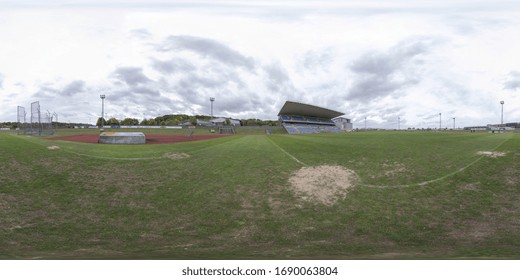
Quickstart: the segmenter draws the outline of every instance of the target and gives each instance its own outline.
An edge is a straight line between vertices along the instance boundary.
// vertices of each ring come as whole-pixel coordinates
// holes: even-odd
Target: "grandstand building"
[[[345,114],[343,113],[312,105],[289,101],[287,101],[281,109],[278,115],[280,124],[290,134],[302,134],[328,132],[336,133],[352,129],[352,125],[349,119],[341,118],[337,123],[332,120]]]

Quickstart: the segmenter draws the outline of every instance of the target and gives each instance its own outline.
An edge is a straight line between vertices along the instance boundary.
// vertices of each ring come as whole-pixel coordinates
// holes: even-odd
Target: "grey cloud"
[[[132,90],[134,94],[143,95],[149,97],[160,97],[161,95],[160,91],[142,86],[137,86],[139,87],[133,87]]]
[[[282,84],[286,83],[290,81],[287,71],[281,65],[277,64],[272,64],[264,66],[264,71],[266,72],[267,76],[267,77],[272,84]]]
[[[287,100],[293,100],[303,102],[307,102],[303,99],[306,95],[300,90],[295,87],[291,79],[287,70],[279,63],[273,63],[268,65],[264,65],[262,68],[264,77],[262,75],[261,81],[270,95],[274,96],[279,98],[275,101],[279,103],[277,107],[281,107],[283,103]]]
[[[65,86],[61,92],[63,95],[70,96],[74,95],[78,93],[86,91],[85,90],[85,82],[81,80],[75,80]]]
[[[462,35],[467,35],[488,29],[497,28],[504,26],[508,22],[502,19],[481,17],[476,17],[473,15],[466,15],[458,14],[454,15],[446,16],[444,22],[449,26],[454,29],[455,32]]]
[[[509,73],[509,79],[508,81],[504,83],[504,89],[514,90],[519,89],[520,89],[520,72],[516,71],[513,71]]]
[[[209,57],[213,59],[229,65],[233,65],[249,69],[254,69],[254,59],[246,57],[235,50],[217,41],[210,39],[198,37],[181,35],[182,36],[169,36],[161,45],[157,47],[158,50],[164,52],[184,50],[195,52],[203,57]]]
[[[214,105],[214,116],[230,116],[250,118],[253,117],[250,113],[260,114],[265,112],[264,108],[267,109],[273,102],[270,97],[265,96],[257,92],[249,90],[240,93],[229,91],[224,91],[212,96],[216,98]],[[204,114],[209,114],[210,110],[210,105],[209,98],[200,100],[204,102],[199,104],[207,110],[202,112]]]
[[[204,88],[215,89],[223,86],[227,83],[227,79],[214,79],[203,77],[202,77],[195,75],[191,75],[186,78],[181,80],[178,84],[180,87],[187,88],[198,88],[202,87]]]
[[[161,88],[166,89],[181,98],[187,103],[199,106],[205,106],[208,102],[209,96],[221,95],[227,92],[237,93],[242,92],[248,88],[245,78],[255,74],[249,71],[240,71],[235,68],[220,62],[202,63],[196,65],[186,61],[178,59],[173,59],[167,63],[166,67],[174,66],[178,70],[183,68],[190,71],[180,71],[176,72],[175,79],[167,76],[160,79]],[[162,72],[168,72],[170,68],[168,69]],[[163,66],[162,70],[165,70]]]
[[[143,70],[142,68],[134,67],[120,67],[115,70],[111,75],[113,77],[125,83],[130,86],[135,86],[140,84],[144,84],[150,82],[151,80],[143,74]]]
[[[353,119],[354,126],[359,128],[364,127],[366,117],[367,128],[380,128],[395,129],[398,127],[399,117],[400,121],[401,130],[407,126],[406,119],[404,116],[405,106],[400,106],[377,103],[375,103],[370,106],[361,105],[361,104],[353,107],[351,113],[347,114]]]
[[[323,68],[330,64],[332,62],[333,58],[333,50],[329,49],[328,49],[321,52],[310,51],[305,54],[303,61],[303,66],[307,69],[313,71],[318,68]]]
[[[144,87],[135,87],[127,89],[122,89],[114,92],[116,93],[110,96],[111,101],[112,100],[120,100],[124,99],[126,101],[142,102],[145,101],[150,100],[148,99],[158,97],[160,96],[160,92],[156,90]]]
[[[272,115],[273,112],[266,113],[261,108],[276,106],[275,111],[279,109],[280,103],[279,99],[300,99],[304,95],[295,88],[285,68],[280,63],[274,63],[257,68],[254,59],[245,56],[219,42],[208,39],[186,36],[171,36],[156,48],[162,52],[168,52],[171,56],[169,60],[159,59],[151,59],[151,67],[163,76],[159,79],[160,88],[179,98],[186,108],[192,108],[193,112],[208,114],[210,105],[209,97],[216,97],[215,114],[221,113],[244,116],[254,114]],[[180,57],[182,51],[194,52],[197,56]]]
[[[424,120],[438,119],[439,117],[439,113],[433,113],[435,114],[418,115],[418,117]]]
[[[192,88],[188,87],[184,87],[178,86],[180,87],[175,87],[174,90],[178,95],[186,101],[191,104],[202,104],[207,101],[206,100],[205,96],[200,92]]]
[[[60,92],[61,91],[51,86],[51,85],[47,83],[42,85],[41,85],[37,92],[33,94],[32,98],[47,99],[54,98],[59,95]]]
[[[182,99],[179,103],[186,104],[183,106],[194,108],[193,111],[203,114],[210,114],[210,106],[209,97],[217,98],[214,104],[214,113],[221,116],[232,115],[239,115],[245,112],[256,112],[265,105],[265,101],[271,97],[261,95],[253,90],[245,81],[246,77],[249,73],[236,73],[234,80],[227,77],[229,75],[233,75],[233,71],[226,71],[226,69],[221,69],[223,72],[219,75],[211,77],[193,74],[187,75],[180,80],[171,85],[171,92]]]
[[[116,90],[112,91],[106,99],[110,98],[110,101],[120,106],[124,106],[133,105],[133,107],[145,108],[146,114],[170,113],[178,107],[172,99],[163,93],[168,92],[168,87],[166,87],[160,82],[156,82],[150,79],[143,73],[143,69],[138,67],[120,67],[112,72],[111,77],[116,79],[114,86]]]
[[[122,89],[111,92],[107,99],[109,98],[112,103],[124,106],[128,106],[128,104],[140,105],[150,109],[155,108],[155,109],[162,108],[169,108],[173,107],[174,102],[169,98],[162,95],[160,91],[144,87],[135,87],[137,88]]]
[[[56,86],[50,83],[46,83],[42,84],[38,90],[32,97],[39,98],[55,98],[59,96],[73,96],[78,93],[85,92],[86,88],[86,83],[81,80],[74,80],[66,85],[62,88]]]
[[[273,93],[280,93],[288,90],[290,91],[295,89],[287,71],[283,66],[278,63],[274,63],[269,65],[264,66],[263,69],[266,75],[265,82],[266,87]]]
[[[172,59],[167,61],[157,60],[154,59],[152,62],[152,66],[153,68],[161,73],[166,74],[172,74],[180,72],[184,73],[187,72],[191,72],[197,69],[196,68],[192,63],[191,63],[183,59],[177,58]]]
[[[135,30],[131,30],[130,33],[131,35],[140,39],[147,39],[151,37],[152,37],[152,35],[148,30],[144,29],[133,29]]]
[[[422,40],[413,40],[403,41],[385,52],[371,52],[367,53],[356,60],[350,65],[350,69],[355,75],[355,79],[348,95],[348,99],[360,101],[369,101],[386,96],[395,94],[401,89],[419,82],[418,71],[413,67],[421,62],[417,57],[428,52],[431,46],[434,42],[426,39]]]

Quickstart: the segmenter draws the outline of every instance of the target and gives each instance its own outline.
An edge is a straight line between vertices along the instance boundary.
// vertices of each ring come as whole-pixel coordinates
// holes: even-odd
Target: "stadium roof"
[[[343,113],[328,109],[312,105],[295,102],[290,101],[286,101],[286,102],[278,114],[278,116],[283,115],[296,115],[309,116],[323,118],[331,119],[345,114]]]

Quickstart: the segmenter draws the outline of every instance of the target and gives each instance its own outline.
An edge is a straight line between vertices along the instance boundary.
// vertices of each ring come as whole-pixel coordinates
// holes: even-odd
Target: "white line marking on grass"
[[[164,157],[152,157],[132,158],[125,158],[109,157],[97,156],[93,155],[83,154],[71,151],[65,149],[61,149],[64,151],[68,153],[75,154],[75,155],[88,157],[100,159],[115,160],[125,160],[130,161],[147,160],[151,160],[164,159]]]
[[[306,164],[302,162],[292,155],[278,145],[268,137],[266,138],[275,146],[283,152],[294,160],[298,163],[304,166],[308,166]]]
[[[71,151],[63,150],[70,153],[82,156],[84,156],[102,159],[117,160],[127,160],[131,161],[136,160],[152,160],[165,159],[165,157],[164,156],[154,157],[132,158],[123,158],[107,157],[91,155],[86,154],[82,154]],[[190,152],[186,152],[184,153],[191,154],[196,154],[202,151],[214,148],[214,147],[229,143],[229,141],[225,142],[195,150],[194,150]],[[184,152],[178,151],[179,153],[183,153]]]
[[[113,160],[131,161],[148,160],[153,160],[168,159],[164,156],[152,157],[129,158],[108,157],[94,155],[84,154],[80,153],[69,150],[71,148],[67,147],[62,147],[61,151],[75,155],[89,157],[98,159]],[[189,152],[185,153],[192,154],[196,154],[202,151],[214,148],[214,147],[225,144],[230,142],[231,141],[227,141],[225,142],[210,146],[207,146],[203,148]],[[19,137],[21,139],[26,141],[43,147],[47,147],[47,145],[46,144]],[[237,138],[233,140],[240,139],[238,138]]]
[[[461,172],[473,165],[479,161],[486,156],[482,155],[467,165],[453,172],[447,174],[441,177],[434,179],[418,183],[409,184],[405,185],[383,186],[374,185],[366,184],[358,184],[358,186],[373,188],[403,188],[419,186],[425,186],[431,183],[437,182],[445,179]],[[504,144],[506,142],[512,138],[510,137],[509,137],[492,149],[492,151],[494,151]]]
[[[74,154],[79,156],[83,156],[88,157],[100,159],[113,160],[135,161],[140,160],[149,160],[166,159],[163,157],[153,157],[133,158],[126,158],[106,157],[93,155],[78,153],[67,149],[70,149],[67,147],[61,147],[63,148],[58,151],[62,151],[67,153]],[[47,145],[43,143],[40,143],[36,141],[30,141],[29,139],[19,138],[26,141],[43,147],[47,147]]]

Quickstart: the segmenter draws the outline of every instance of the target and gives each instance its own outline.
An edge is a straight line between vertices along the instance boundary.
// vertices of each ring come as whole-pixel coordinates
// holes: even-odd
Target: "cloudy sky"
[[[214,115],[238,118],[275,119],[285,100],[308,103],[340,111],[353,120],[355,127],[363,127],[365,118],[369,127],[396,128],[399,117],[402,127],[438,127],[440,112],[443,126],[451,128],[455,117],[457,127],[500,123],[501,109],[500,100],[504,101],[504,122],[520,122],[520,2],[499,0],[426,0],[412,1],[354,0],[350,1],[330,0],[175,1],[115,0],[0,0],[0,121],[16,121],[16,107],[23,106],[28,110],[32,101],[40,101],[42,111],[57,112],[60,121],[94,123],[101,113],[100,94],[106,94],[105,111],[107,117],[143,119],[168,114],[210,114],[210,97],[214,97]]]

